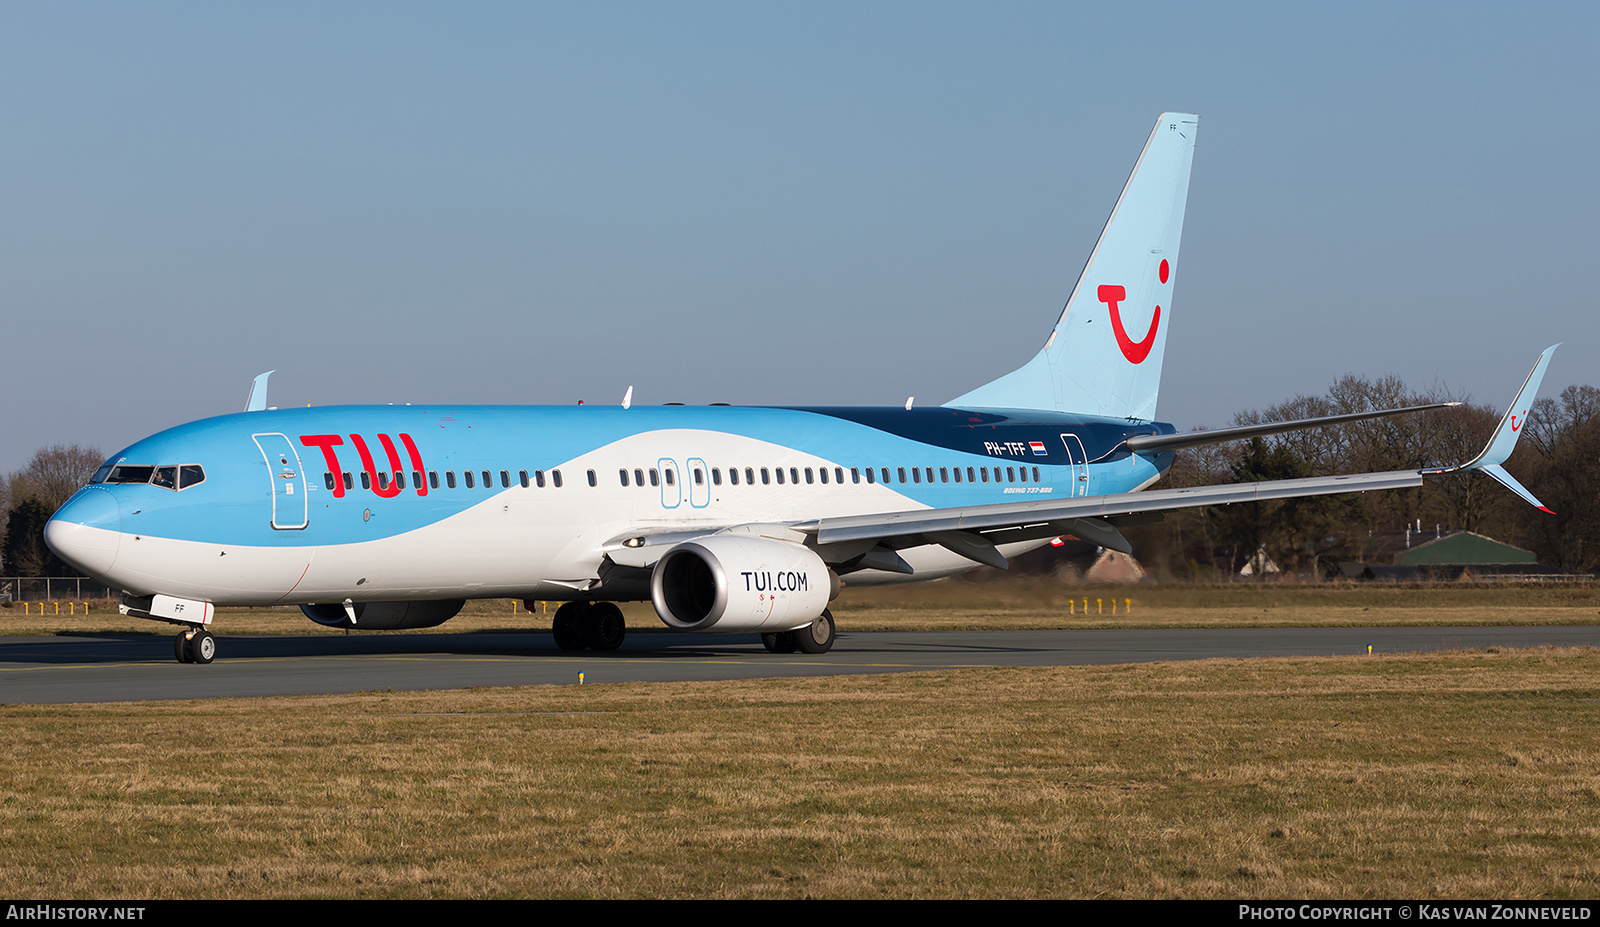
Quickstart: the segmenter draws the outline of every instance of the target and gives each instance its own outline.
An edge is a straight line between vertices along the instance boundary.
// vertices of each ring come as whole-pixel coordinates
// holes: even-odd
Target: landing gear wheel
[[[620,648],[626,635],[626,629],[624,617],[619,607],[612,602],[600,602],[592,604],[584,618],[584,636],[588,646],[597,651],[614,651]]]
[[[175,639],[175,646],[174,651],[177,662],[184,664],[192,663],[193,659],[190,647],[189,632],[185,632],[179,634]]]
[[[762,644],[769,653],[780,654],[787,654],[794,653],[798,648],[795,638],[797,632],[780,632],[776,633],[761,633]]]
[[[835,639],[835,625],[830,610],[824,609],[821,615],[808,627],[791,632],[796,645],[801,652],[809,654],[822,654],[830,651]]]
[[[207,631],[203,630],[196,631],[189,643],[189,650],[194,663],[209,664],[214,660],[216,653],[216,638]]]
[[[586,645],[584,629],[586,613],[589,607],[588,603],[578,602],[568,602],[559,607],[553,619],[552,631],[556,645],[563,650],[574,651],[584,649]]]

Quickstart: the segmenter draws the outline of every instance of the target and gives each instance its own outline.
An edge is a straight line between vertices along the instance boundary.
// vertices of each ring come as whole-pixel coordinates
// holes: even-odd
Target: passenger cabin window
[[[562,476],[559,470],[551,470],[552,484],[554,488],[561,488],[563,484]]]
[[[792,467],[789,470],[791,483],[797,485],[799,482],[799,476],[796,468]]]
[[[904,467],[898,467],[897,470],[898,479],[899,483],[904,484],[907,480],[907,475]]]
[[[483,488],[487,489],[492,488],[492,480],[490,471],[486,470],[481,471]]]
[[[509,488],[510,484],[509,472],[505,470],[500,470],[500,480],[502,488]]]
[[[592,468],[587,471],[587,478],[588,484],[592,487],[597,487],[597,477],[596,473]]]
[[[628,471],[624,468],[619,470],[619,481],[621,486],[626,487],[629,485],[629,478]]]
[[[668,486],[675,485],[675,472],[671,469],[666,469],[664,472],[665,481]]]
[[[342,475],[342,480],[347,491],[353,490],[354,486],[353,478],[351,472],[345,471]]]
[[[361,484],[363,489],[371,489],[372,487],[371,474],[367,471],[362,471],[361,476]]]
[[[456,476],[453,471],[446,471],[446,482],[448,488],[453,489],[457,487]]]
[[[866,470],[866,477],[869,484],[875,484],[875,469],[869,466]]]
[[[761,481],[763,485],[770,485],[770,474],[768,468],[761,468]],[[781,471],[780,476],[781,478]]]
[[[746,485],[754,485],[754,474],[753,468],[746,467],[744,471]]]
[[[695,485],[705,485],[702,469],[697,467],[692,469],[693,480]]]
[[[385,491],[388,487],[388,473],[380,470],[377,475],[378,488]]]
[[[325,488],[331,492],[335,487],[335,478],[333,473],[329,472],[325,472],[324,477]]]
[[[829,481],[829,475],[827,467],[821,467],[817,469],[821,484],[827,484]],[[809,476],[810,471],[808,467],[807,472]]]
[[[534,472],[535,485],[540,488],[545,488],[545,475],[543,470],[536,470]]]
[[[809,485],[813,484],[814,480],[813,468],[809,467],[804,469],[806,483]]]
[[[440,485],[440,481],[438,471],[429,471],[428,475],[430,488],[434,489],[438,489]]]
[[[785,484],[785,475],[782,467],[778,468],[775,468],[776,472],[776,480],[779,485]]]
[[[464,475],[463,473],[466,488],[475,488],[474,471],[464,471]]]
[[[524,470],[519,470],[519,480],[521,488],[528,488],[530,484],[528,471]]]
[[[642,469],[636,467],[633,472],[634,480],[635,484],[641,487],[645,486],[645,481]]]
[[[424,483],[424,477],[422,471],[412,471],[412,475],[413,489],[418,490],[422,490]]]
[[[711,473],[713,485],[721,486],[722,482],[720,468],[712,468]]]
[[[659,486],[659,471],[655,468],[651,468],[649,471],[649,477],[651,487]]]
[[[730,485],[739,485],[739,470],[736,468],[730,468],[729,473],[729,479]]]

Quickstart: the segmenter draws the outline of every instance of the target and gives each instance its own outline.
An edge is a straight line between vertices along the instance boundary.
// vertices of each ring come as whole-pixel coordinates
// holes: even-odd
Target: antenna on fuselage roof
[[[914,394],[913,396],[909,396],[905,404],[905,408],[908,412],[912,409],[914,401]]]
[[[633,393],[633,387],[631,384],[627,389],[621,404],[622,408],[629,409],[631,405],[631,401]]]
[[[276,370],[270,370],[259,375],[254,379],[244,412],[262,411],[266,409],[268,377]]]

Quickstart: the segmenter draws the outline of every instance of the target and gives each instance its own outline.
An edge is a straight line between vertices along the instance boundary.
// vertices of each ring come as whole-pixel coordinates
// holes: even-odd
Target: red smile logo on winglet
[[[1120,316],[1119,303],[1126,299],[1125,287],[1117,285],[1100,285],[1097,290],[1097,299],[1108,305],[1113,331],[1120,349],[1129,362],[1136,364],[1142,363],[1148,356],[1154,345],[1154,341],[1159,325],[1161,310],[1159,304],[1155,307],[1149,329],[1143,339],[1136,342],[1127,334]],[[1165,285],[1169,276],[1169,266],[1167,260],[1161,260],[1158,273],[1161,282]]]

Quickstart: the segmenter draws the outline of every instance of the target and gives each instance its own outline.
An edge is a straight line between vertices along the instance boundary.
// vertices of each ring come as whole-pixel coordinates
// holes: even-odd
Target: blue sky
[[[1021,365],[1045,338],[1158,113],[1168,109],[1202,115],[1158,414],[1182,427],[1228,424],[1234,412],[1324,390],[1340,374],[1392,375],[1498,406],[1508,401],[1541,348],[1562,340],[1543,393],[1600,380],[1600,327],[1593,310],[1597,74],[1595,5],[1351,4],[766,4],[8,3],[0,32],[0,427],[0,471],[53,442],[93,443],[108,452],[171,424],[241,409],[252,376],[274,367],[273,404],[618,402],[630,383],[637,402],[936,404]]]

